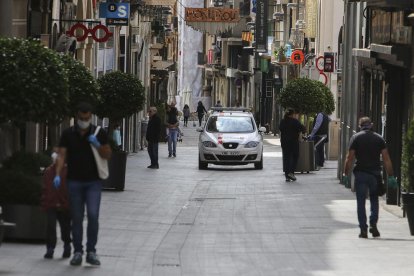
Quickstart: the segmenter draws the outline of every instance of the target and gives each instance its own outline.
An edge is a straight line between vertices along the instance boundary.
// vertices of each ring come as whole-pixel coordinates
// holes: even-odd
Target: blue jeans
[[[70,201],[70,206],[72,218],[72,233],[74,252],[78,252],[83,253],[83,247],[82,243],[83,235],[83,223],[85,208],[86,204],[87,217],[88,221],[87,228],[87,237],[86,252],[97,252],[95,247],[97,243],[99,224],[99,213],[101,197],[102,184],[102,180],[92,181],[80,181],[68,180],[67,183]]]
[[[168,151],[170,155],[172,154],[176,154],[177,137],[178,135],[178,128],[173,128],[175,129],[170,128],[169,130],[168,137]]]
[[[151,162],[151,166],[158,166],[158,146],[159,146],[158,142],[150,142],[149,140],[148,145],[148,149],[147,147],[148,152]]]
[[[366,231],[368,227],[367,224],[367,218],[366,214],[365,203],[367,195],[367,191],[369,193],[370,203],[370,210],[371,212],[369,220],[370,224],[373,225],[377,224],[378,220],[379,204],[377,189],[378,186],[376,177],[372,174],[364,172],[356,171],[354,172],[355,178],[355,184],[357,204],[357,212],[358,216],[359,226],[361,230]]]

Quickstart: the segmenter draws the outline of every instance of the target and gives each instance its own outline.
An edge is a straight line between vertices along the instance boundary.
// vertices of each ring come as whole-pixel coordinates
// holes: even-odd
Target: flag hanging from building
[[[249,31],[243,31],[242,34],[242,41],[246,41],[251,42],[252,40],[252,33]]]

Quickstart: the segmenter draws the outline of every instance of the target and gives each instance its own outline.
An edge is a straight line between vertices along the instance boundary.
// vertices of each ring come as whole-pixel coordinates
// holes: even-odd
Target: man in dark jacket
[[[319,167],[323,167],[324,166],[325,156],[325,145],[328,141],[329,125],[330,119],[327,115],[322,112],[321,112],[319,113],[318,113],[314,121],[314,125],[309,138],[315,142],[315,144],[319,143],[316,148],[316,153],[315,157],[316,161],[316,165]]]
[[[153,169],[159,169],[158,158],[158,150],[159,138],[161,130],[161,120],[157,114],[157,108],[153,106],[148,109],[149,119],[146,135],[146,139],[148,142],[148,153],[151,160],[151,165],[148,166],[148,168]]]

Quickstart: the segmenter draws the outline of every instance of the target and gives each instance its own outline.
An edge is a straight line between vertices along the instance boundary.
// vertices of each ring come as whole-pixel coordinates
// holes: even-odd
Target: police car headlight
[[[210,141],[203,141],[202,143],[204,147],[207,147],[214,148],[218,146],[214,143]]]
[[[245,146],[245,148],[254,148],[258,146],[259,144],[259,142],[255,141],[250,141],[252,142],[248,142]]]

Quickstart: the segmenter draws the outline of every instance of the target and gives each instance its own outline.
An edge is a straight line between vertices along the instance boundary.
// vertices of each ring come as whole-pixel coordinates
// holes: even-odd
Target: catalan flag
[[[243,31],[242,34],[242,41],[246,41],[251,42],[252,40],[252,33],[249,31]]]

